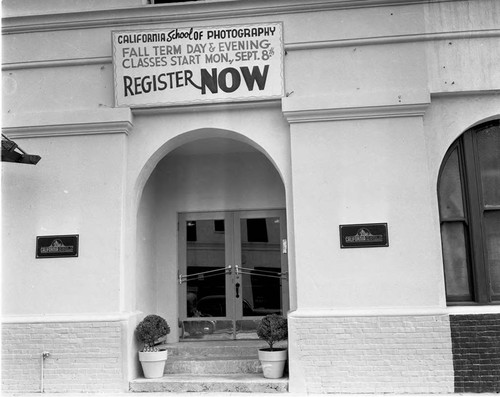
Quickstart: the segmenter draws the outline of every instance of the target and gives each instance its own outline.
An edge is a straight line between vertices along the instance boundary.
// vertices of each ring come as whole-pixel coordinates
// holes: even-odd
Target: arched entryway
[[[196,136],[167,153],[157,164],[144,186],[138,209],[137,230],[136,305],[138,310],[163,314],[174,325],[169,340],[174,341],[188,337],[235,338],[250,336],[239,332],[267,312],[286,311],[288,307],[288,285],[286,281],[286,246],[285,187],[278,171],[265,154],[240,138],[238,134],[229,137],[216,135]],[[215,319],[200,328],[188,323],[196,323],[196,316],[212,317]],[[223,301],[224,312],[218,317],[209,304]],[[269,290],[279,288],[279,293],[265,295]],[[206,307],[197,307],[202,299]],[[268,278],[276,282],[263,282]],[[226,325],[231,325],[229,334]],[[218,326],[225,329],[220,333]]]

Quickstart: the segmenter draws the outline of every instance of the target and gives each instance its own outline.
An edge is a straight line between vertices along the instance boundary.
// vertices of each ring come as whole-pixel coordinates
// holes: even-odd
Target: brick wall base
[[[303,316],[291,313],[289,317],[290,377],[290,391],[314,393],[431,393],[500,392],[500,314],[455,315],[383,316]],[[2,391],[7,392],[40,392],[42,384],[41,374],[42,352],[49,352],[50,356],[43,361],[43,387],[45,392],[116,392],[128,390],[124,367],[126,338],[125,323],[118,321],[7,322],[2,325]]]
[[[453,358],[455,373],[455,392],[459,393],[474,392],[500,392],[500,314],[479,314],[475,315],[454,315],[450,316]]]
[[[42,385],[41,372],[42,374],[42,352],[51,353],[43,362],[43,387],[45,392],[110,392],[123,391],[126,384],[124,380],[122,342],[125,337],[121,321],[106,321],[90,322],[75,322],[5,323],[2,327],[2,391],[7,392],[40,392]]]
[[[319,317],[310,315],[302,316],[291,313],[289,317],[290,377],[290,391],[295,392],[320,393],[452,393],[454,389],[454,380],[449,317],[446,315],[399,316]]]

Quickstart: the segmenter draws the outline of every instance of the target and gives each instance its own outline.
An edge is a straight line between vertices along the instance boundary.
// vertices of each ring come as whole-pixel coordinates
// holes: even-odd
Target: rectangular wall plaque
[[[37,236],[36,247],[36,258],[47,258],[70,257],[78,257],[79,235],[57,235],[53,236]]]
[[[375,247],[389,247],[387,223],[374,223],[372,224],[362,224],[340,225],[340,242],[341,248],[352,248]]]

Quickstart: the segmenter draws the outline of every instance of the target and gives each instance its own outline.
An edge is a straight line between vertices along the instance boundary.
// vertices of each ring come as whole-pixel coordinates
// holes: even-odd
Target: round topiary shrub
[[[170,328],[166,320],[160,316],[156,315],[148,315],[137,325],[136,330],[136,337],[138,341],[144,343],[143,351],[158,351],[158,348],[154,347],[158,342],[159,339],[165,336],[170,333]]]
[[[259,338],[266,341],[269,345],[269,350],[273,352],[273,345],[277,342],[281,341],[286,340],[288,336],[287,319],[280,315],[275,314],[267,315],[262,319],[257,328],[257,334]]]

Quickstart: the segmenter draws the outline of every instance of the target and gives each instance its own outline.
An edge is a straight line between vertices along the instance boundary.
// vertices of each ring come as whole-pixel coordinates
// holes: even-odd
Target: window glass
[[[442,172],[439,189],[439,201],[441,220],[463,218],[464,216],[464,209],[462,195],[462,185],[460,175],[458,152],[458,148],[457,146],[450,156]]]
[[[193,242],[197,241],[197,236],[196,221],[188,221],[187,224],[187,241]]]
[[[187,285],[186,304],[188,317],[224,317],[226,313],[226,284],[225,235],[214,231],[214,220],[191,220],[186,223],[187,236],[186,259],[188,280]]]
[[[500,205],[500,127],[494,126],[478,132],[477,137],[478,155],[480,167],[483,198],[485,206],[496,206]]]
[[[467,258],[465,232],[462,222],[446,222],[441,226],[443,253],[445,270],[446,287],[449,300],[463,300],[467,301],[472,299],[470,284],[470,275]]]
[[[486,211],[484,218],[484,225],[486,246],[488,267],[489,268],[490,284],[491,293],[496,300],[500,300],[500,211]]]
[[[256,219],[246,219],[247,229],[247,242],[263,242],[267,243],[268,241],[267,223],[266,219],[262,218]]]
[[[273,313],[281,313],[282,302],[281,297],[282,293],[281,286],[281,271],[280,218],[246,219],[242,218],[240,222],[241,235],[244,236],[246,228],[248,233],[248,243],[242,239],[241,244],[242,284],[242,311],[244,316],[260,316]],[[260,232],[253,237],[259,237],[260,244],[255,244],[256,238],[251,239],[250,225]]]

